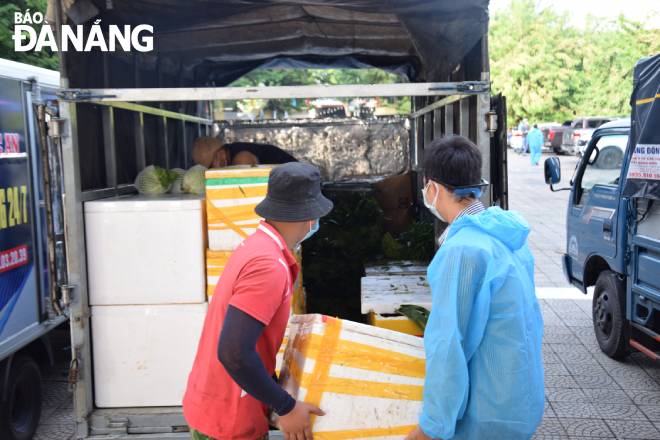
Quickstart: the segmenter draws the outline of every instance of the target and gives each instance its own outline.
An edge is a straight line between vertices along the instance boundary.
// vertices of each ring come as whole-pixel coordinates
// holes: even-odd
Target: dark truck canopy
[[[133,87],[223,86],[257,68],[280,67],[374,67],[400,73],[415,82],[480,80],[482,72],[489,72],[487,58],[488,0],[207,0],[61,0],[67,24],[89,24],[100,18],[102,24],[151,24],[154,28],[154,51],[149,53],[84,53],[64,52],[64,72],[69,79],[69,86],[78,88]],[[56,0],[49,0],[49,15],[53,14]]]
[[[660,54],[640,60],[635,66],[633,81],[633,92],[631,98],[632,115],[631,120],[631,132],[628,145],[627,153],[630,157],[628,164],[627,177],[623,195],[627,197],[645,198],[660,200],[660,126],[658,122],[660,118]]]

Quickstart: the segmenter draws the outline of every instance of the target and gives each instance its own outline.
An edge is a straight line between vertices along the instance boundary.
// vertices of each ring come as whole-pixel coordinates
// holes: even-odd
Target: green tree
[[[541,9],[535,0],[512,0],[509,7],[493,15],[490,28],[491,77],[494,89],[507,96],[509,125],[524,117],[532,121],[563,121],[577,115],[627,115],[630,110],[628,102],[632,86],[632,72],[635,62],[642,57],[660,52],[660,31],[645,29],[642,24],[620,17],[615,20],[589,18],[584,28],[577,28],[569,24],[568,14],[560,14],[549,8]]]
[[[405,81],[402,77],[383,70],[373,69],[259,69],[251,72],[231,84],[236,87],[306,85],[325,84],[333,85],[344,84],[385,84]],[[291,111],[295,108],[291,101],[283,100],[269,100],[264,103],[264,108],[277,109],[281,111]],[[401,113],[406,113],[410,111],[410,100],[406,98],[388,100],[389,103]],[[300,105],[301,100],[297,100],[295,105]]]
[[[31,13],[39,11],[46,15],[47,0],[25,0],[23,1],[4,1],[0,6],[0,58],[8,59],[37,66],[55,70],[59,70],[59,61],[57,56],[49,50],[38,52],[18,52],[14,51],[14,42],[12,38],[14,30],[14,16],[15,12],[19,12],[24,13],[28,8]]]
[[[576,110],[581,114],[627,115],[630,111],[629,99],[632,91],[632,75],[634,66],[639,58],[660,52],[660,32],[644,29],[641,23],[631,21],[621,16],[618,19],[608,22],[591,18],[588,22],[584,32],[581,64],[583,76],[582,83],[582,95]]]
[[[495,89],[504,93],[507,98],[508,112],[511,122],[524,117],[536,121],[551,118],[565,119],[570,116],[577,103],[577,95],[579,75],[576,70],[580,62],[580,58],[575,56],[579,49],[579,34],[569,26],[567,16],[559,14],[549,9],[537,10],[534,0],[514,0],[508,10],[496,13],[492,19],[490,33],[491,75]]]

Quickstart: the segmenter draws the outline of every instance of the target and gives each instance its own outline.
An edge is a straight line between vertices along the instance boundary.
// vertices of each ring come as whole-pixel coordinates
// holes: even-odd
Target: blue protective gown
[[[529,229],[525,220],[515,213],[494,207],[479,214],[460,217],[451,226],[446,240],[435,256],[428,269],[428,278],[432,291],[432,309],[424,336],[426,356],[426,375],[420,427],[428,436],[444,439],[529,439],[541,421],[544,410],[544,379],[541,349],[543,330],[542,316],[535,294],[533,257],[526,243]]]
[[[533,128],[527,135],[527,141],[529,146],[531,163],[534,165],[538,164],[541,158],[542,153],[542,149],[544,142],[543,133],[537,128]]]

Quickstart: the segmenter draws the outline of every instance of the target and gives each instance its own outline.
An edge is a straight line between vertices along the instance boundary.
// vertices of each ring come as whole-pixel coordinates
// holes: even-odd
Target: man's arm
[[[280,416],[288,413],[294,408],[296,401],[269,376],[256,350],[256,344],[264,328],[263,323],[237,308],[229,305],[227,313],[218,343],[218,358],[234,381],[247,393],[269,406]]]
[[[265,326],[269,324],[282,303],[288,291],[288,270],[276,260],[268,258],[255,258],[244,267],[233,288],[233,294],[230,300],[224,324],[218,341],[218,357],[230,375],[245,392],[273,407],[279,415],[279,425],[286,438],[305,440],[312,439],[310,419],[311,414],[324,415],[323,411],[313,405],[303,402],[290,402],[293,400],[268,374],[256,350],[256,344]]]

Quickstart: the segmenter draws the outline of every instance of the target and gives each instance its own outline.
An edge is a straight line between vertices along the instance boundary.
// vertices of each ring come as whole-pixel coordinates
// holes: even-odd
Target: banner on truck
[[[24,121],[20,82],[0,78],[0,254],[0,335],[7,324],[20,295],[32,275],[33,255],[33,245],[29,189],[29,176]]]

